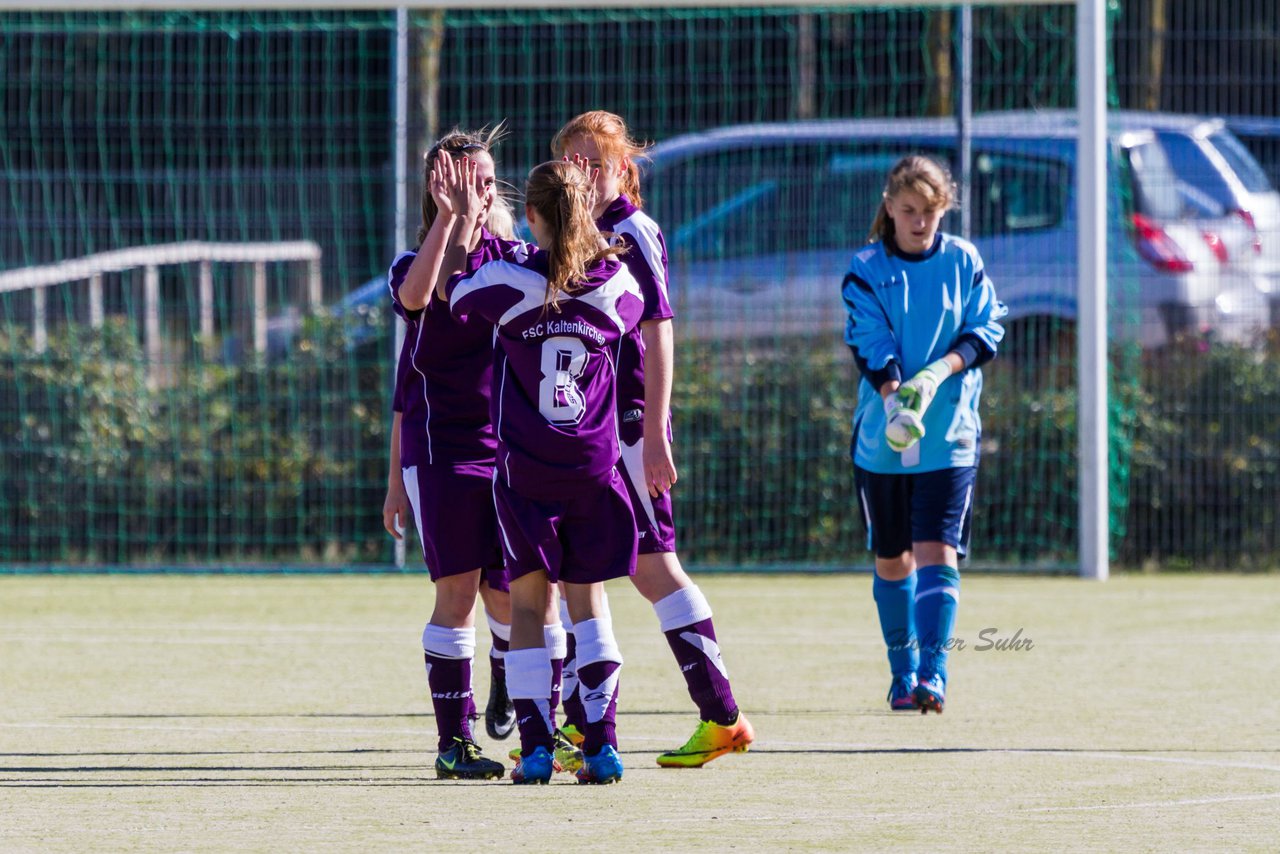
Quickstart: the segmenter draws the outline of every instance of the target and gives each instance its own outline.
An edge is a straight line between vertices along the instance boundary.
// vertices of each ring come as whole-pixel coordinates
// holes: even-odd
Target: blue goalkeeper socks
[[[941,677],[945,683],[947,677],[946,666],[948,647],[954,629],[959,595],[959,573],[956,568],[943,565],[931,565],[918,568],[915,597],[915,623],[920,636],[920,677],[922,681],[935,674]]]
[[[916,635],[916,624],[913,618],[914,604],[917,586],[917,575],[913,573],[900,581],[888,581],[876,574],[873,583],[873,596],[877,605],[882,632],[888,652],[888,658],[892,673],[896,676],[915,673],[919,663],[919,653]]]

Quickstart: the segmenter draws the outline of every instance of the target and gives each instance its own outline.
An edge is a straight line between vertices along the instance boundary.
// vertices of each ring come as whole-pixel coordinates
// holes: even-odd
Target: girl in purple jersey
[[[398,540],[406,516],[412,512],[436,593],[433,611],[421,637],[438,733],[437,777],[476,780],[503,776],[504,766],[483,756],[469,728],[476,714],[471,675],[475,646],[474,609],[477,593],[483,598],[493,640],[490,659],[491,685],[485,725],[491,737],[506,738],[514,729],[514,708],[506,692],[504,656],[510,635],[510,602],[498,544],[497,524],[490,491],[496,443],[488,416],[493,354],[490,325],[455,321],[443,302],[431,299],[434,278],[443,257],[443,235],[451,232],[458,217],[442,179],[441,163],[465,156],[476,164],[485,195],[484,206],[466,239],[479,257],[503,257],[524,245],[498,236],[485,227],[505,218],[505,231],[510,234],[510,212],[495,192],[494,165],[490,150],[498,134],[451,132],[434,145],[427,155],[418,251],[401,253],[390,266],[389,285],[395,310],[408,324],[397,372],[388,491],[383,507],[384,526]]]
[[[439,279],[439,293],[447,297],[455,317],[479,317],[495,325],[494,418],[498,444],[494,492],[512,601],[511,647],[507,656],[508,689],[516,705],[521,737],[521,758],[511,775],[515,783],[548,783],[554,768],[553,666],[543,627],[554,620],[552,585],[560,581],[577,631],[577,673],[584,706],[584,761],[576,777],[585,784],[619,781],[624,770],[616,750],[616,685],[622,661],[603,600],[603,581],[632,573],[636,551],[635,519],[616,467],[620,452],[617,427],[616,370],[619,345],[640,319],[644,303],[637,280],[601,240],[592,218],[592,178],[574,164],[553,161],[533,168],[526,185],[526,217],[539,249],[526,258],[490,261],[471,272]],[[484,201],[475,165],[464,159],[456,183],[462,217],[446,252],[444,268],[460,268],[467,249],[464,238]]]
[[[638,558],[633,580],[636,589],[652,604],[701,718],[690,739],[681,748],[660,754],[657,761],[662,767],[699,767],[728,752],[745,752],[755,737],[750,723],[737,707],[717,640],[709,603],[683,569],[676,553],[670,488],[677,480],[670,444],[670,400],[673,371],[672,310],[668,299],[666,246],[660,228],[643,210],[635,161],[645,149],[632,140],[623,120],[612,112],[592,111],[573,118],[558,132],[552,143],[553,154],[583,163],[598,172],[595,184],[597,197],[593,212],[599,230],[617,236],[622,260],[638,280],[645,300],[639,326],[623,340],[618,369],[618,397],[622,452],[619,468],[631,499],[638,525]],[[569,637],[564,686],[567,732],[579,716],[572,675],[575,645],[573,623],[561,615]]]

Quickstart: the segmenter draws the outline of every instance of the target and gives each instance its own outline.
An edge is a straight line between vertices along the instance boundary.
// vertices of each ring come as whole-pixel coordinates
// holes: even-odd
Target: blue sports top
[[[844,339],[852,349],[861,373],[857,406],[853,417],[855,465],[875,473],[906,474],[977,465],[981,424],[978,410],[982,384],[981,364],[993,358],[1005,331],[998,321],[1008,313],[985,274],[982,259],[971,242],[940,232],[931,248],[921,256],[901,251],[891,241],[870,243],[855,254],[841,288],[848,315]],[[905,380],[954,349],[965,359],[966,369],[943,382],[924,417],[925,435],[918,445],[901,454],[890,449],[884,438],[885,416],[879,388],[887,379]]]

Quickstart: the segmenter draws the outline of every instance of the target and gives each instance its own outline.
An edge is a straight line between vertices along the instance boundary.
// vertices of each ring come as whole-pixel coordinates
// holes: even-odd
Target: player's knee
[[[899,581],[908,577],[914,571],[916,564],[912,551],[906,551],[897,556],[888,558],[882,557],[876,557],[875,568],[876,574],[886,581]]]

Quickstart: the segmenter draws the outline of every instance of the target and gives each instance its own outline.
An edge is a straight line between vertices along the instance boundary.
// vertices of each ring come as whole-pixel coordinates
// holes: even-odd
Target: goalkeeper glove
[[[918,416],[922,417],[934,398],[941,383],[951,375],[951,368],[945,358],[934,361],[912,377],[898,389],[897,394],[903,409],[912,411]]]
[[[894,452],[903,453],[923,437],[925,432],[923,421],[914,411],[904,408],[897,393],[893,393],[883,400],[886,418],[885,437],[889,446]]]

